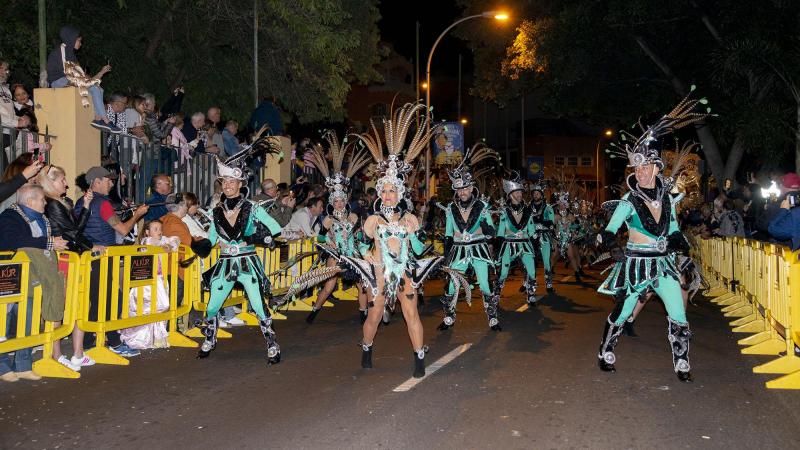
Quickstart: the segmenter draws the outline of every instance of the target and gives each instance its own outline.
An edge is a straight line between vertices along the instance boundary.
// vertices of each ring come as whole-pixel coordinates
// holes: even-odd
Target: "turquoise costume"
[[[489,239],[493,238],[496,232],[489,204],[476,198],[475,182],[470,171],[470,165],[489,158],[496,158],[496,153],[479,143],[468,151],[460,165],[449,173],[454,191],[467,188],[473,188],[469,200],[461,201],[458,197],[446,207],[446,226],[444,242],[445,265],[456,271],[465,272],[469,269],[473,269],[483,296],[484,306],[490,328],[495,331],[501,331],[498,315],[499,292],[493,292],[489,283],[489,268],[494,269],[495,263],[489,247]],[[456,305],[453,301],[444,305],[445,316],[439,326],[439,330],[445,330],[455,325]],[[452,279],[447,288],[447,298],[452,295],[456,287]]]
[[[535,185],[533,190],[538,191],[542,193],[542,198],[538,203],[534,200],[531,204],[532,213],[531,218],[535,229],[534,242],[533,240],[534,248],[539,250],[542,260],[545,273],[545,282],[548,293],[554,292],[552,277],[551,257],[553,236],[553,228],[555,217],[553,207],[545,202],[544,197],[543,187],[539,185]]]
[[[683,126],[705,119],[709,115],[691,112],[700,101],[685,98],[675,109],[645,130],[643,135],[637,138],[625,132],[631,139],[615,154],[628,157],[629,167],[644,167],[639,177],[652,177],[653,189],[639,186],[636,173],[627,177],[628,192],[617,203],[612,216],[604,231],[596,236],[597,243],[610,252],[615,261],[610,273],[597,292],[615,296],[616,306],[606,321],[598,356],[598,365],[602,371],[615,372],[616,356],[614,352],[625,323],[638,301],[642,301],[651,290],[663,300],[668,316],[668,338],[672,352],[674,370],[681,381],[692,381],[688,353],[691,336],[683,302],[676,253],[688,253],[689,245],[678,226],[675,205],[679,197],[673,198],[670,194],[675,178],[665,178],[655,172],[655,168],[663,169],[658,139]],[[616,233],[624,223],[629,228],[629,240],[624,251],[616,246]],[[672,176],[677,178],[679,169],[673,167]]]
[[[518,191],[522,191],[523,187],[517,176],[514,180],[503,180],[503,186],[508,202],[502,205],[497,232],[497,240],[499,244],[497,264],[501,268],[495,289],[496,296],[500,296],[511,267],[517,262],[521,262],[525,269],[527,275],[524,284],[527,296],[527,301],[530,305],[534,305],[536,301],[535,292],[537,286],[534,241],[537,237],[536,225],[533,219],[533,208],[522,201],[515,204],[511,198],[511,194]]]
[[[209,240],[211,245],[220,245],[220,254],[216,263],[207,273],[210,290],[210,298],[206,312],[207,325],[203,331],[205,338],[198,353],[198,358],[207,358],[215,347],[217,342],[218,320],[218,311],[236,284],[241,284],[247,296],[248,302],[258,318],[260,329],[267,343],[268,365],[280,362],[280,348],[276,341],[269,309],[264,307],[264,298],[271,299],[270,284],[264,272],[262,263],[256,252],[255,244],[274,246],[274,238],[280,234],[280,226],[263,208],[248,200],[242,194],[228,199],[223,194],[219,203],[212,211],[213,224],[209,231]],[[267,138],[261,138],[259,133],[253,144],[225,161],[216,160],[220,178],[237,180],[243,183],[248,179],[246,159],[251,153],[263,149],[271,153],[278,152],[271,147]],[[227,219],[235,214],[235,221],[232,223]]]

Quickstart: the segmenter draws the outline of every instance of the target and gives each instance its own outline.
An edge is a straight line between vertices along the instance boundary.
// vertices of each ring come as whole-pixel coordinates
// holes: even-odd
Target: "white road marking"
[[[467,351],[473,344],[471,343],[465,343],[454,349],[439,359],[429,366],[426,367],[426,375],[420,378],[410,378],[392,390],[394,392],[407,392],[447,364],[451,362],[456,358]]]

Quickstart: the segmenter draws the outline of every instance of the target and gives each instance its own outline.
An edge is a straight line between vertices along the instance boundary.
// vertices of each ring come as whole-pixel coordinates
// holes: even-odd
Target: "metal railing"
[[[2,139],[2,154],[0,154],[0,174],[5,173],[6,168],[17,158],[21,155],[30,152],[34,152],[36,146],[42,144],[50,142],[51,135],[47,134],[41,134],[3,124],[0,124],[0,128]],[[41,151],[45,162],[49,162],[49,152],[45,151]]]

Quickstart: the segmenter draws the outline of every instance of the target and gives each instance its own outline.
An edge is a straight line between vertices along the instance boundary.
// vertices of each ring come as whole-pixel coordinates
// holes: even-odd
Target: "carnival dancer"
[[[527,303],[532,306],[536,304],[535,290],[537,286],[535,260],[534,241],[537,237],[536,226],[532,218],[532,207],[523,201],[523,192],[524,186],[519,179],[519,175],[515,173],[513,179],[502,179],[502,186],[505,193],[507,202],[502,202],[497,232],[498,252],[497,264],[501,269],[495,287],[495,293],[498,297],[502,294],[502,290],[512,265],[517,262],[521,262],[526,272],[526,278],[524,284],[527,296]]]
[[[537,183],[531,186],[532,195],[531,210],[531,219],[534,223],[535,233],[533,242],[534,248],[538,250],[543,262],[546,289],[548,293],[553,293],[554,289],[552,277],[552,248],[551,244],[553,239],[553,228],[555,216],[552,206],[546,203],[544,192],[544,185],[541,183]]]
[[[691,100],[687,97],[670,112],[644,131],[638,139],[629,133],[625,133],[634,140],[633,144],[626,144],[613,150],[614,155],[625,156],[634,171],[626,180],[629,190],[617,204],[613,214],[604,231],[597,235],[597,243],[610,251],[616,262],[609,275],[597,291],[614,296],[616,303],[614,310],[607,318],[598,354],[598,365],[602,371],[614,372],[616,359],[614,350],[625,323],[639,301],[652,291],[662,299],[668,315],[668,339],[672,352],[674,370],[680,381],[692,381],[688,354],[691,335],[681,292],[680,271],[676,259],[676,253],[688,253],[689,244],[679,229],[676,218],[675,201],[668,191],[672,188],[660,173],[663,168],[660,152],[659,139],[679,128],[705,119],[709,115],[692,112],[701,100]],[[628,225],[629,235],[625,251],[614,247],[616,243],[615,234],[623,224]]]
[[[494,268],[495,262],[489,247],[489,239],[493,238],[496,232],[489,203],[479,199],[475,181],[471,172],[472,166],[489,159],[497,159],[497,153],[479,142],[468,150],[460,164],[448,173],[456,197],[446,208],[446,227],[444,241],[445,265],[455,270],[462,271],[473,269],[483,296],[484,306],[490,328],[495,331],[501,330],[498,314],[499,291],[493,292],[489,283],[489,269]],[[456,305],[450,300],[444,305],[445,316],[437,329],[446,330],[455,325]],[[448,285],[446,299],[452,295],[455,285],[452,283]]]
[[[358,246],[360,239],[355,239],[360,231],[361,224],[358,216],[349,209],[349,191],[350,179],[371,160],[369,153],[353,151],[346,174],[341,171],[345,156],[353,145],[346,145],[346,140],[340,144],[334,131],[328,131],[322,136],[328,143],[332,161],[331,169],[321,147],[317,146],[312,151],[315,166],[325,178],[325,184],[329,191],[327,215],[323,221],[318,241],[324,242],[338,250],[338,254],[350,257],[360,257]],[[338,277],[329,278],[320,290],[311,311],[305,321],[311,325],[322,308],[322,306],[336,288]],[[358,282],[358,296],[360,320],[363,325],[367,317],[367,307],[366,288]],[[340,275],[343,282],[350,284],[356,283],[360,278],[353,268],[349,268]],[[328,256],[324,263],[328,267],[336,266],[339,262],[320,248]]]
[[[405,104],[382,122],[388,156],[384,155],[382,137],[373,123],[372,128],[373,134],[366,133],[358,136],[377,162],[377,171],[381,175],[376,184],[377,196],[373,206],[374,212],[364,223],[363,234],[368,246],[363,252],[363,258],[340,255],[335,248],[326,248],[341,264],[337,267],[325,267],[308,272],[295,280],[284,298],[289,299],[296,293],[322,282],[348,268],[355,269],[367,287],[368,316],[363,325],[361,368],[372,368],[373,343],[379,324],[384,316],[390,315],[399,301],[404,316],[413,349],[414,365],[413,377],[425,376],[424,356],[428,348],[423,345],[423,330],[417,307],[416,290],[433,271],[440,267],[443,260],[441,256],[419,259],[415,257],[424,250],[419,223],[413,212],[410,201],[406,196],[406,177],[412,168],[411,163],[426,145],[436,128],[426,133],[426,122],[422,121],[414,133],[410,143],[406,146],[406,138],[417,114],[425,109],[425,104]],[[446,268],[440,268],[456,278],[457,286],[469,288],[463,276]]]
[[[260,329],[267,343],[268,364],[280,363],[281,354],[272,325],[272,320],[269,308],[265,308],[263,298],[271,298],[269,282],[255,248],[256,244],[274,247],[274,238],[280,235],[280,226],[264,209],[246,198],[241,191],[243,185],[248,179],[247,157],[257,151],[280,152],[272,148],[267,137],[261,137],[262,128],[253,144],[224,161],[217,159],[218,174],[222,184],[222,192],[219,204],[212,210],[213,224],[208,232],[211,245],[220,245],[220,257],[210,270],[210,298],[206,312],[207,325],[203,331],[205,338],[198,353],[198,358],[207,358],[216,345],[219,321],[218,311],[238,281],[244,289],[250,306],[258,318]]]
[[[580,267],[580,251],[576,243],[577,239],[580,234],[580,224],[577,219],[576,212],[579,208],[580,204],[577,193],[574,178],[568,181],[564,178],[559,184],[559,190],[555,193],[556,199],[555,224],[555,234],[558,253],[573,269],[575,278],[577,283],[582,283]]]

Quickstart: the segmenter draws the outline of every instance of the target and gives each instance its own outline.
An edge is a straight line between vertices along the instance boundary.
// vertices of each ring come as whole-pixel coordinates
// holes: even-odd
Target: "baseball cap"
[[[117,175],[103,167],[96,166],[89,169],[86,173],[86,181],[90,186],[94,180],[98,178],[103,178],[116,179]]]
[[[800,190],[800,176],[795,173],[788,173],[783,176],[781,181],[782,189],[785,193],[787,191]]]

